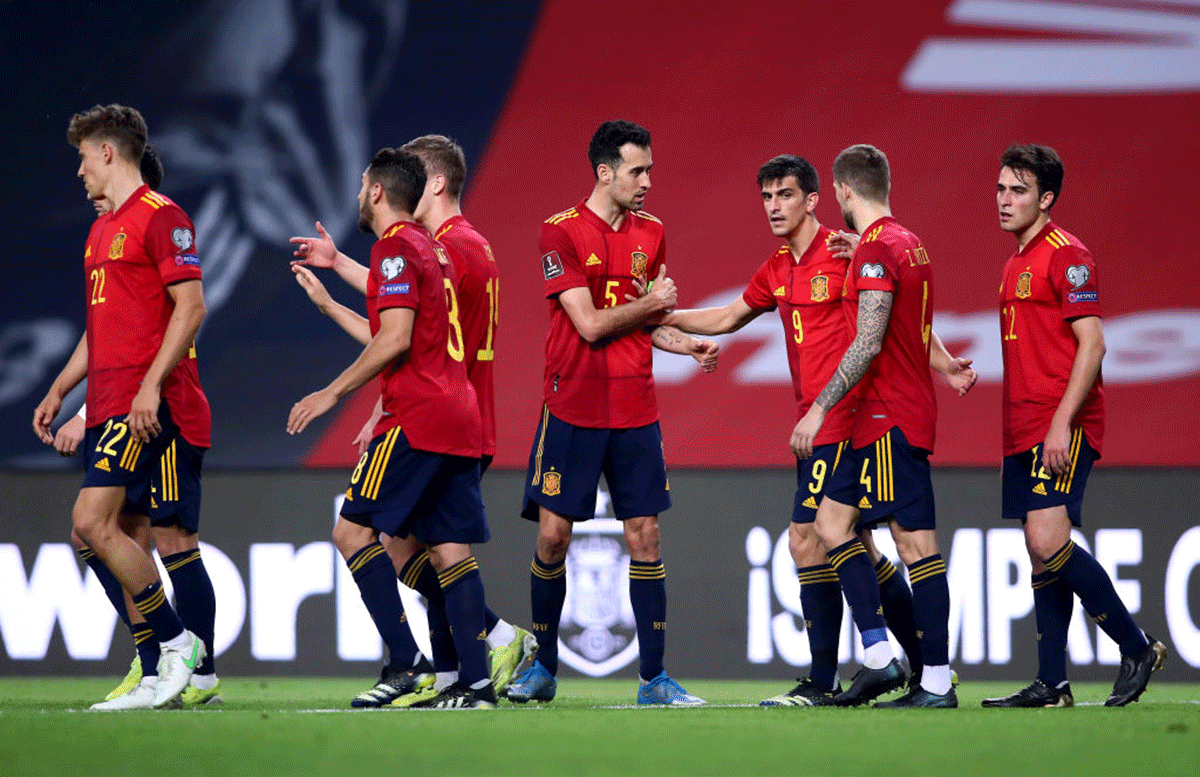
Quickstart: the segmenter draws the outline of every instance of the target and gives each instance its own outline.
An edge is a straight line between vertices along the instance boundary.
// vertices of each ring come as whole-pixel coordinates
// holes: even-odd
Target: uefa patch
[[[1072,289],[1078,289],[1088,283],[1090,279],[1090,269],[1085,265],[1081,264],[1067,267],[1065,272],[1067,280],[1072,284]]]
[[[1067,301],[1070,303],[1087,302],[1098,302],[1098,293],[1095,291],[1083,291],[1081,292],[1071,292],[1067,294]]]
[[[860,277],[865,278],[871,278],[880,279],[884,278],[884,266],[880,263],[865,263],[861,266],[860,273]]]
[[[381,262],[381,271],[386,280],[391,280],[399,276],[406,269],[406,259],[402,256],[384,258]]]
[[[561,276],[565,274],[565,268],[561,259],[556,251],[551,251],[541,257],[543,269],[544,279],[548,281]]]
[[[410,283],[392,283],[382,285],[379,290],[379,296],[386,296],[410,293]]]
[[[199,266],[200,262],[198,255],[194,254],[177,254],[174,258],[175,264],[178,266],[188,265]]]
[[[194,245],[194,236],[190,229],[180,227],[172,230],[171,237],[173,243],[182,251],[186,251]]]

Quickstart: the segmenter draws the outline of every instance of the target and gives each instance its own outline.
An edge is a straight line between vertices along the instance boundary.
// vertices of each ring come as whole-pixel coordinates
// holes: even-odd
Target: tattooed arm
[[[715,371],[719,354],[719,346],[715,341],[701,339],[685,334],[674,326],[659,325],[653,328],[650,333],[652,344],[661,350],[673,353],[692,356],[702,367],[704,372],[711,372]]]
[[[894,295],[890,292],[874,290],[863,290],[859,295],[857,335],[844,355],[836,371],[807,412],[794,428],[790,443],[793,451],[798,458],[804,459],[811,455],[815,438],[820,430],[827,412],[853,388],[867,372],[873,360],[880,353],[889,322]]]

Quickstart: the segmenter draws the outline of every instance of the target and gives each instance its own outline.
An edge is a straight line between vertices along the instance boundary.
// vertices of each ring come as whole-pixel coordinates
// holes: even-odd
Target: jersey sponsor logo
[[[1070,303],[1087,302],[1094,302],[1098,301],[1098,293],[1095,291],[1082,291],[1078,292],[1069,292],[1067,296],[1067,301]]]
[[[119,232],[113,237],[108,254],[108,258],[114,260],[123,258],[124,245],[127,235],[123,232]]]
[[[399,276],[406,269],[406,259],[402,256],[384,258],[381,262],[381,272],[387,280],[391,280]]]
[[[866,263],[861,266],[860,273],[860,277],[882,279],[884,276],[884,266],[880,263]]]
[[[779,297],[783,297],[786,293],[785,288],[782,284],[773,291],[773,295]]]
[[[565,273],[565,268],[561,258],[556,251],[551,251],[541,257],[544,278],[548,281],[561,276]]]
[[[198,266],[200,262],[198,255],[191,253],[185,253],[181,254],[177,254],[174,258],[175,263],[177,266],[190,265]]]
[[[392,283],[381,285],[379,292],[379,296],[386,296],[410,293],[410,283]]]
[[[828,277],[824,275],[818,275],[811,279],[810,299],[814,302],[822,302],[830,298],[829,289]]]
[[[1072,290],[1078,289],[1088,283],[1091,275],[1090,270],[1086,265],[1081,264],[1067,267],[1065,272],[1067,280],[1072,284]]]
[[[640,276],[645,274],[647,266],[647,255],[641,251],[636,251],[631,254],[631,265],[632,275],[636,276]]]
[[[602,264],[602,262],[595,253],[591,253],[584,266],[597,266]]]
[[[1027,271],[1019,274],[1017,280],[1015,291],[1015,295],[1019,298],[1028,298],[1031,294],[1031,287],[1032,273]]]
[[[548,496],[558,496],[561,492],[561,474],[552,470],[542,474],[542,493]]]
[[[192,231],[187,228],[179,227],[172,230],[171,237],[173,243],[182,251],[186,251],[194,245],[194,237]]]

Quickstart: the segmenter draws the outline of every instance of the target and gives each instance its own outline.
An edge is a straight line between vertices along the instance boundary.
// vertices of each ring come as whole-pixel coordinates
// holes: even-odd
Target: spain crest
[[[1015,291],[1015,295],[1019,298],[1027,298],[1031,296],[1031,287],[1032,273],[1027,271],[1018,275]]]
[[[114,260],[123,258],[124,243],[126,239],[126,233],[122,232],[118,232],[113,238],[108,254],[108,258]]]
[[[647,255],[640,251],[634,251],[631,256],[632,261],[631,266],[631,274],[635,276],[640,276],[646,274],[647,264]]]
[[[811,278],[811,290],[810,299],[814,302],[821,302],[829,299],[829,290],[828,277],[824,275],[819,275]]]
[[[542,477],[542,493],[548,496],[555,496],[561,494],[561,474],[553,470],[544,473]]]

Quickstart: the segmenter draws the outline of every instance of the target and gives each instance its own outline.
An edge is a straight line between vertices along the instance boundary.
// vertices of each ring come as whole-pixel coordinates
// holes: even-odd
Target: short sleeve
[[[371,274],[378,290],[376,300],[377,310],[401,307],[415,309],[419,308],[419,287],[417,270],[413,263],[418,257],[416,249],[400,239],[377,240],[372,249],[371,260]]]
[[[1050,283],[1060,304],[1062,318],[1068,320],[1089,316],[1101,316],[1101,310],[1099,302],[1097,272],[1093,256],[1085,249],[1072,243],[1053,252],[1048,269]]]
[[[857,288],[860,292],[864,290],[884,291],[894,293],[898,285],[899,262],[887,245],[880,241],[862,242],[856,250],[850,271],[855,275]]]
[[[151,218],[145,231],[145,250],[156,266],[165,286],[188,280],[199,280],[202,276],[199,257],[195,243],[195,235],[192,223],[183,211],[176,207],[169,206],[159,209]]]
[[[742,296],[743,300],[752,310],[774,310],[777,306],[771,286],[770,269],[770,260],[767,260],[755,273]]]
[[[565,230],[560,225],[542,223],[539,242],[542,270],[545,282],[545,296],[550,297],[572,288],[587,286],[587,281],[579,262],[575,245]]]

